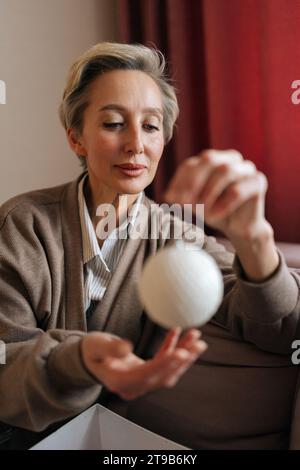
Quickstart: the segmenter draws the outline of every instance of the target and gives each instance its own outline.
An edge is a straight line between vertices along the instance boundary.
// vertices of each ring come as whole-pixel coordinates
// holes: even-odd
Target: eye
[[[155,126],[151,124],[144,124],[144,126],[143,126],[147,131],[152,132],[158,131],[160,130],[159,127]]]
[[[123,122],[105,122],[107,123],[103,123],[103,127],[107,128],[108,129],[117,129],[122,127],[123,126]]]

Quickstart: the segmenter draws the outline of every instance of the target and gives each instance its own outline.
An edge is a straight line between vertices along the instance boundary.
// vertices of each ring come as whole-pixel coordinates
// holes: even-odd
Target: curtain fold
[[[300,166],[300,106],[292,103],[292,82],[300,78],[300,0],[119,0],[120,40],[127,42],[138,42],[159,47],[171,63],[170,70],[178,92],[180,115],[174,139],[167,149],[159,167],[157,177],[150,189],[149,195],[159,201],[168,182],[176,167],[183,159],[195,154],[206,148],[228,149],[235,148],[243,153],[244,157],[253,161],[268,177],[269,187],[267,198],[267,216],[274,228],[276,240],[300,243],[300,192],[299,188]]]

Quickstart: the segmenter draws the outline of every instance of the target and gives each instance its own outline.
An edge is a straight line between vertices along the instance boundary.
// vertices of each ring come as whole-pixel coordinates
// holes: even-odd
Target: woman
[[[138,223],[143,233],[149,229],[148,219],[139,215],[140,204],[150,207],[151,203],[142,192],[154,178],[166,142],[171,138],[178,111],[175,92],[164,76],[164,60],[158,52],[142,46],[108,43],[100,43],[81,56],[71,68],[60,108],[60,115],[70,146],[79,157],[86,171],[74,182],[57,187],[33,192],[13,198],[1,207],[0,220],[1,259],[0,274],[0,335],[7,345],[7,363],[0,370],[0,420],[6,423],[38,432],[55,423],[79,413],[97,401],[102,390],[100,401],[123,413],[129,402],[161,388],[171,389],[205,351],[206,343],[199,339],[200,333],[193,328],[182,335],[180,329],[173,329],[167,335],[147,318],[138,300],[136,286],[145,259],[171,241],[161,231],[156,238],[111,237],[100,240],[96,236],[99,220],[97,210],[104,204],[113,204],[120,222],[128,210],[132,217],[131,222],[121,226],[127,233]],[[295,333],[295,319],[299,315],[298,286],[275,247],[272,229],[264,217],[265,177],[236,151],[219,152],[210,150],[184,161],[177,171],[166,192],[166,202],[205,203],[206,222],[224,232],[236,249],[235,276],[232,271],[232,256],[211,238],[205,238],[204,248],[215,258],[224,274],[225,293],[224,300],[213,321],[224,329],[271,352],[288,353],[288,343]],[[271,327],[281,321],[282,341],[278,341],[278,328]],[[287,388],[291,391],[295,381],[293,376]],[[176,219],[171,219],[170,225],[177,223]]]

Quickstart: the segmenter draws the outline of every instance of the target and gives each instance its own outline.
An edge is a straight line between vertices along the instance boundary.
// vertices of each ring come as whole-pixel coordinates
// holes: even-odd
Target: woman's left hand
[[[205,223],[223,232],[228,239],[232,242],[239,256],[245,270],[252,279],[260,280],[270,275],[278,265],[278,257],[273,238],[273,229],[265,218],[264,211],[267,186],[267,179],[262,173],[258,171],[252,162],[244,159],[240,153],[234,150],[223,151],[207,150],[196,156],[184,160],[177,170],[165,194],[165,199],[168,203],[193,204],[204,204],[205,214]],[[264,259],[262,264],[258,259],[266,248],[268,257]],[[256,255],[254,262],[249,258]],[[255,266],[257,260],[262,266]]]

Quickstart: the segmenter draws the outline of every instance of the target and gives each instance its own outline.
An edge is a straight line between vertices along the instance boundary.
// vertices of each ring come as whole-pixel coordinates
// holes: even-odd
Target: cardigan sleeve
[[[98,397],[101,387],[85,368],[80,353],[80,342],[84,332],[59,329],[47,329],[47,321],[52,292],[49,280],[49,265],[41,242],[32,229],[31,215],[24,208],[13,211],[5,218],[0,216],[0,336],[3,354],[0,366],[0,420],[11,425],[35,431],[41,431],[51,424],[73,416],[90,406]]]
[[[222,272],[224,284],[224,295],[222,304],[211,321],[224,327],[236,337],[251,343],[263,350],[273,353],[292,355],[293,351],[292,346],[293,341],[300,338],[300,278],[296,270],[288,269],[283,255],[279,252],[280,263],[278,268],[274,274],[264,282],[250,282],[245,278],[241,264],[237,256],[230,252],[213,237],[204,235],[204,231],[192,224],[186,224],[174,217],[173,221],[174,227],[170,233],[180,232],[180,227],[183,227],[183,238],[186,242],[195,244],[198,248],[202,248],[214,258]],[[174,239],[170,238],[167,243],[174,243]]]
[[[300,278],[296,271],[288,269],[283,255],[279,252],[280,263],[275,273],[265,281],[256,283],[248,281],[245,276],[238,257],[231,254],[212,237],[205,237],[204,249],[213,256],[222,271],[224,282],[224,296],[222,304],[212,320],[216,323],[222,325],[235,336],[253,344],[261,349],[272,353],[285,354],[293,354],[292,343],[295,339],[300,338]]]

